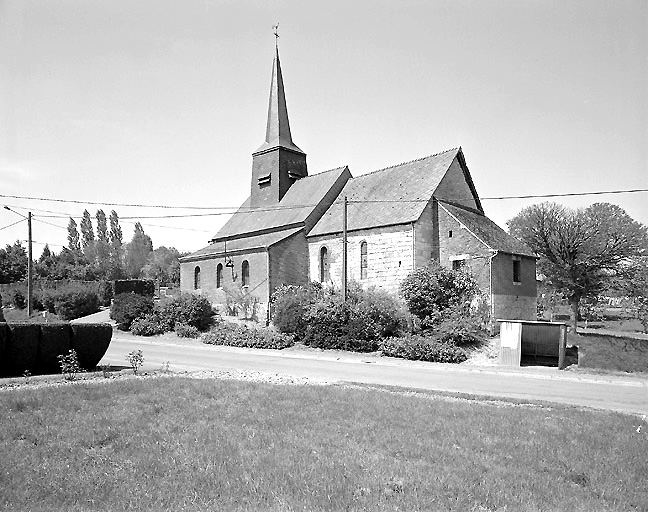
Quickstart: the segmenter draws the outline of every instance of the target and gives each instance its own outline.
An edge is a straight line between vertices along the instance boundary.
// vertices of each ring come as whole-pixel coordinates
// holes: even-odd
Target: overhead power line
[[[497,200],[518,199],[539,198],[562,197],[596,195],[613,194],[630,193],[647,192],[648,189],[630,189],[628,190],[602,191],[591,192],[573,193],[550,194],[536,195],[508,196],[492,197],[482,197],[481,200]]]

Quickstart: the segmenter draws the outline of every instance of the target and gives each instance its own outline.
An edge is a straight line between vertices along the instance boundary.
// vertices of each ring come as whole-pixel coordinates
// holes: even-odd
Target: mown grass
[[[0,392],[0,505],[9,510],[227,510],[460,510],[564,510],[648,510],[648,425],[634,417],[560,407],[495,406],[478,403],[432,399],[428,396],[330,386],[276,386],[258,383],[180,378],[122,380],[103,384],[74,384],[59,388],[25,389]]]

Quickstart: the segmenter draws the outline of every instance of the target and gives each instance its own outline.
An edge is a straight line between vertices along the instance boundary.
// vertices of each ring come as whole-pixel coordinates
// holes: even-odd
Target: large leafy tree
[[[26,278],[28,260],[26,251],[18,240],[12,245],[6,245],[5,249],[0,249],[0,284],[6,284],[20,281]]]
[[[126,247],[126,272],[129,277],[135,278],[140,277],[142,269],[146,265],[149,255],[153,250],[153,246],[151,238],[145,234],[141,223],[136,222],[133,237]]]
[[[624,274],[624,263],[630,259],[645,253],[648,246],[647,227],[635,221],[620,207],[607,203],[597,203],[588,207],[574,210],[552,202],[546,202],[525,208],[507,223],[511,234],[524,241],[540,257],[538,268],[548,279],[550,284],[566,296],[572,309],[574,328],[577,322],[579,304],[582,299],[597,296],[611,280]]]
[[[149,254],[147,264],[142,268],[142,273],[145,278],[157,280],[161,286],[179,285],[180,277],[180,266],[179,259],[181,255],[178,250],[172,247],[168,248],[162,245]]]

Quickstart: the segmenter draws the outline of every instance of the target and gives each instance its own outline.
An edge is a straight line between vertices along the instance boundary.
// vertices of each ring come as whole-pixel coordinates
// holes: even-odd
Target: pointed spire
[[[276,52],[273,64],[271,87],[269,101],[265,143],[256,151],[258,152],[277,147],[282,147],[302,153],[304,152],[294,144],[292,140],[286,104],[283,81],[278,50],[276,46]]]

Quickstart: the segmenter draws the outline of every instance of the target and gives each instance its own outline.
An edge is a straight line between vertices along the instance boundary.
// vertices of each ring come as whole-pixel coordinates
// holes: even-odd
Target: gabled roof
[[[463,208],[444,202],[439,201],[439,206],[442,208],[474,234],[479,239],[491,249],[511,254],[535,257],[533,251],[525,244],[505,231],[487,217],[481,213]]]
[[[250,208],[250,198],[248,198],[238,210],[213,238],[211,242],[227,239],[239,238],[276,230],[291,228],[300,226],[309,229],[323,209],[327,207],[334,200],[342,186],[351,176],[347,167],[341,167],[332,170],[308,176],[293,183],[280,202],[275,206],[256,208]]]
[[[259,235],[236,239],[228,241],[215,242],[191,254],[179,259],[184,262],[196,260],[200,260],[211,257],[217,257],[240,251],[248,251],[262,249],[266,249],[279,242],[301,231],[304,228],[298,227]]]
[[[444,152],[363,175],[349,180],[340,194],[339,199],[322,217],[308,235],[313,236],[342,232],[342,200],[345,195],[349,202],[347,210],[347,230],[356,230],[414,222],[419,218],[455,158],[462,153],[459,147]]]

